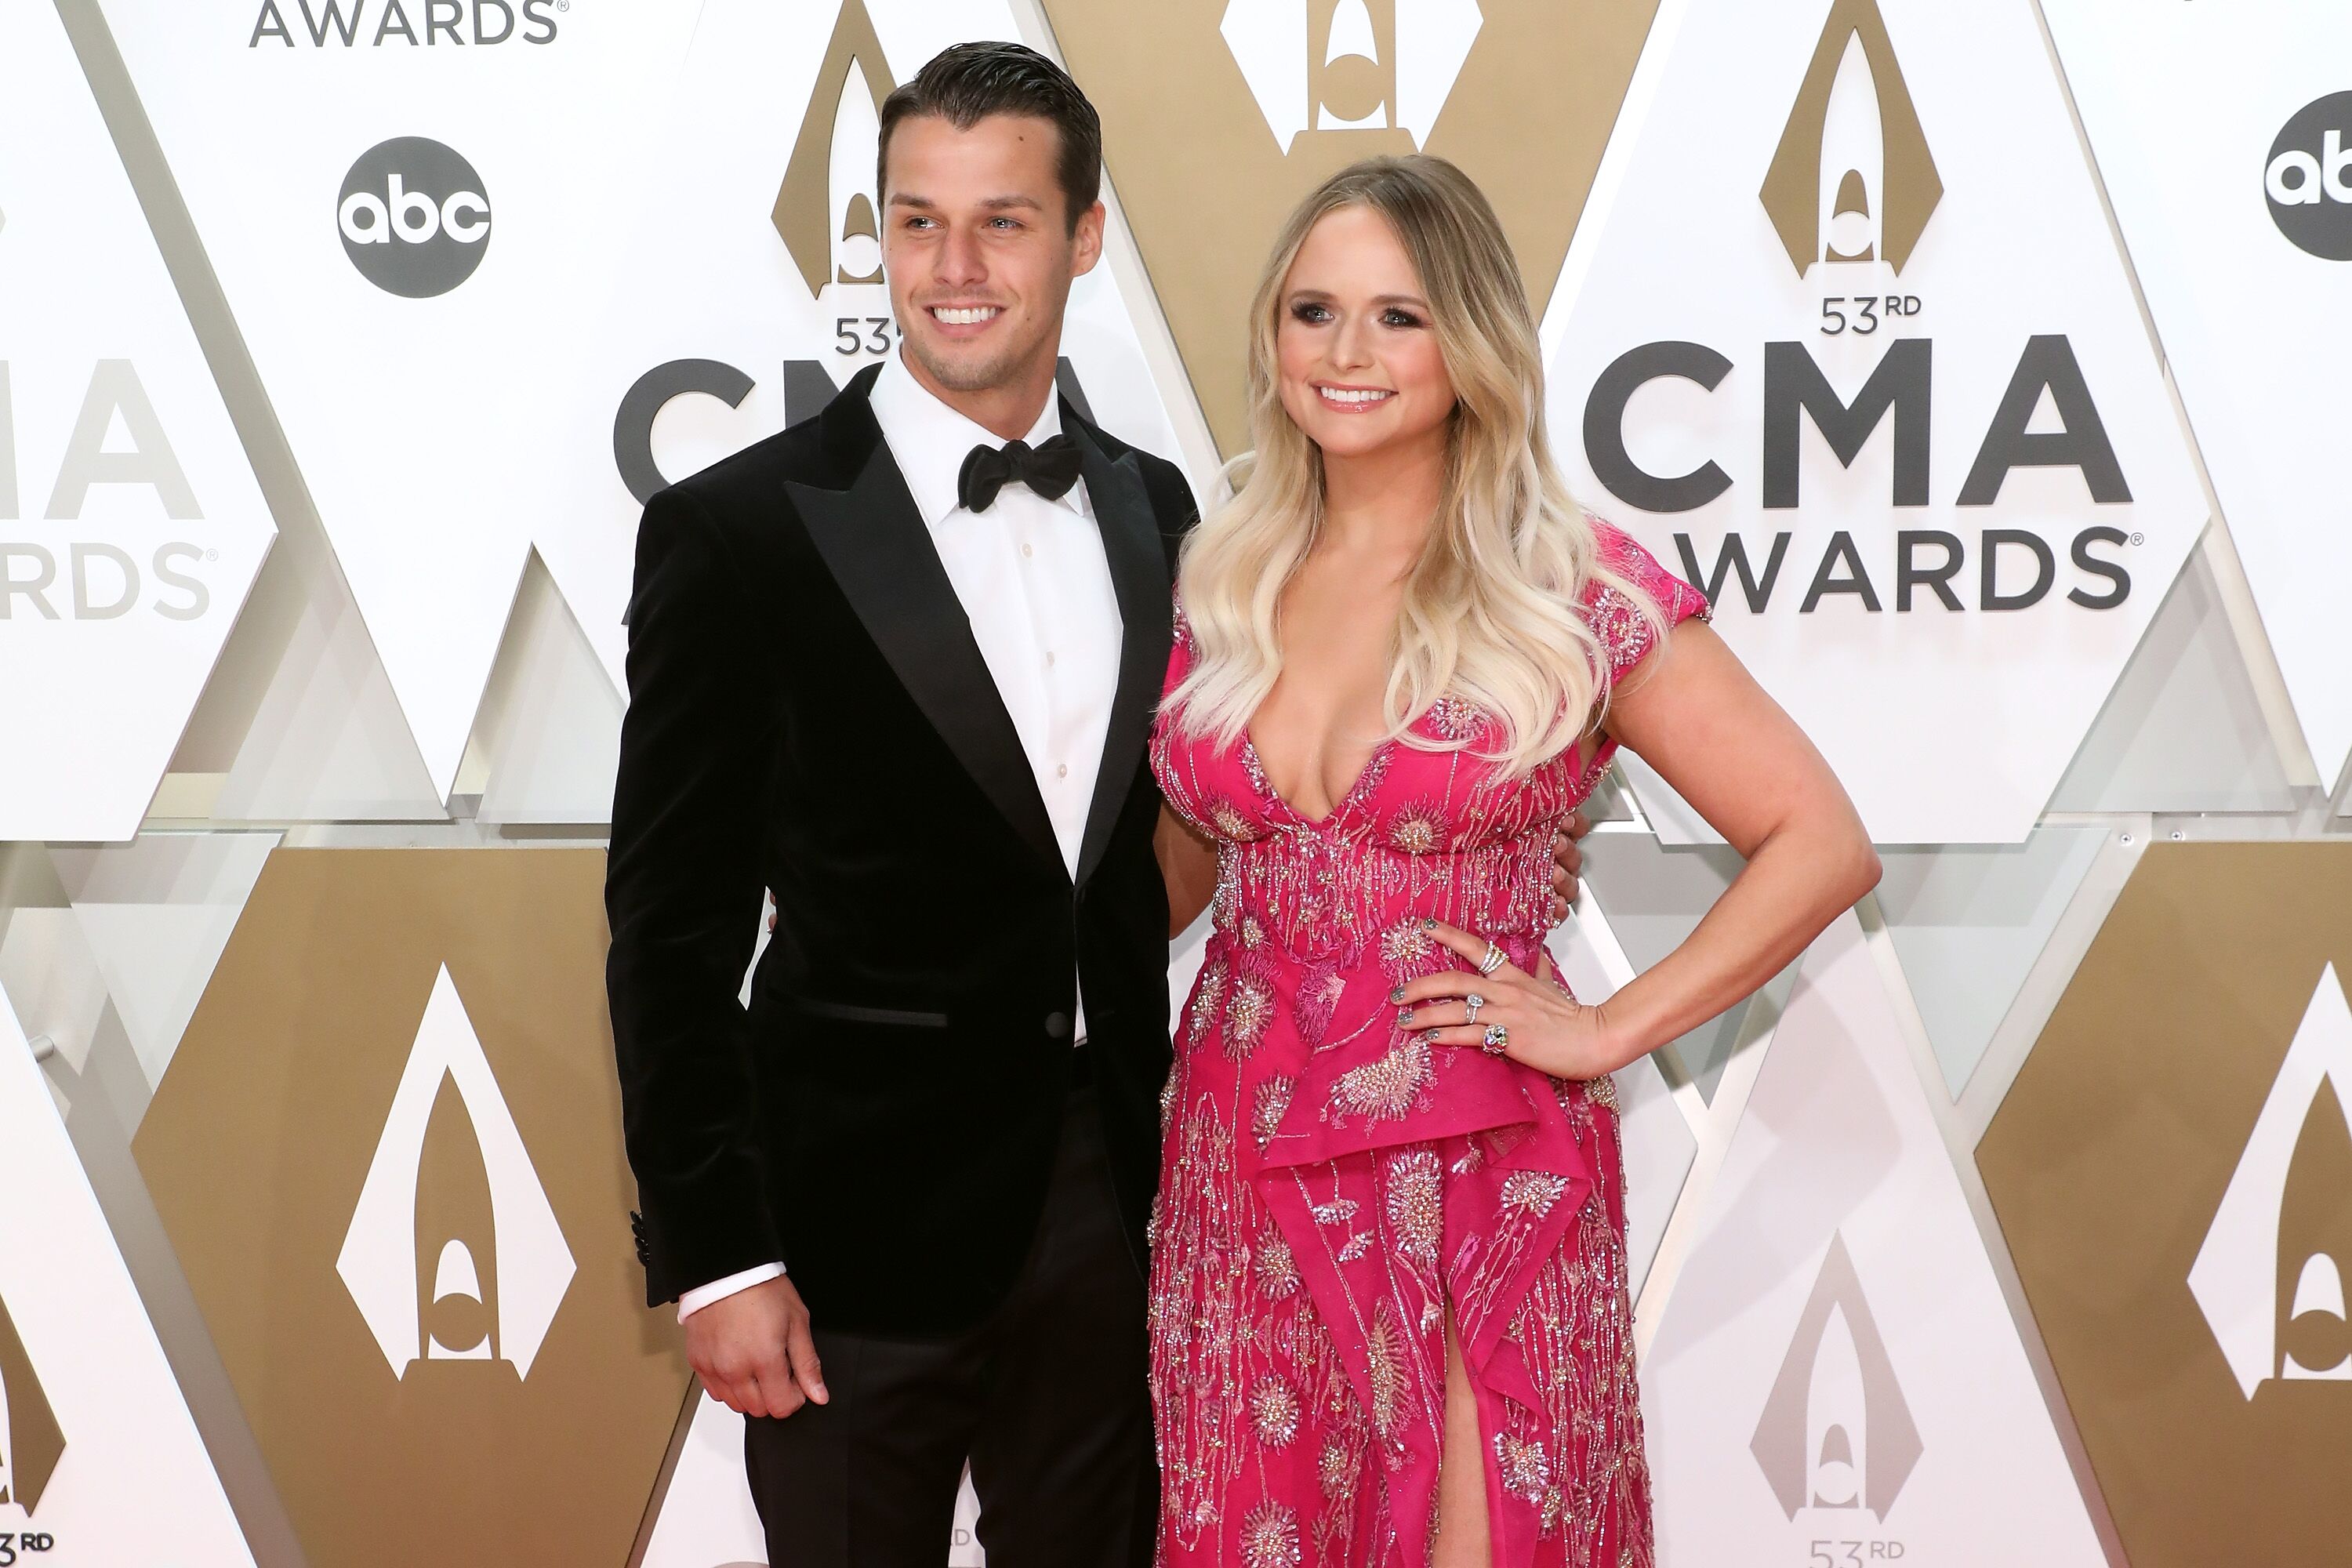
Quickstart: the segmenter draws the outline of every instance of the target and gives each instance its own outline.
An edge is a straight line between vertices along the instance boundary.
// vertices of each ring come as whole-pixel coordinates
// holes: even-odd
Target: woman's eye
[[[1324,306],[1310,302],[1303,302],[1294,307],[1293,313],[1295,319],[1306,323],[1318,324],[1329,319],[1330,311]]]
[[[1405,329],[1419,327],[1422,323],[1418,318],[1406,311],[1391,308],[1385,315],[1386,324],[1395,328]]]

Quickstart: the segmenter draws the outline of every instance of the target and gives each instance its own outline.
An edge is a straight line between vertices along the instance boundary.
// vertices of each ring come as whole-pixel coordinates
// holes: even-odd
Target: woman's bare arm
[[[1623,682],[1606,716],[1608,731],[1648,763],[1746,858],[1745,867],[1683,944],[1617,992],[1605,1005],[1608,1033],[1628,1061],[1731,1007],[1764,984],[1879,880],[1880,862],[1849,796],[1809,738],[1749,675],[1721,638],[1703,622],[1686,621]]]

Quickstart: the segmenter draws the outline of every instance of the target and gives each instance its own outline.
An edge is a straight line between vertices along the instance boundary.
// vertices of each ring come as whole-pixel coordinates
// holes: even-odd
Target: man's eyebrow
[[[986,198],[978,205],[986,210],[1023,209],[1043,211],[1043,205],[1035,198],[1025,195],[1011,194]],[[888,199],[888,205],[900,205],[928,211],[938,211],[938,204],[928,197],[911,193],[893,191]]]

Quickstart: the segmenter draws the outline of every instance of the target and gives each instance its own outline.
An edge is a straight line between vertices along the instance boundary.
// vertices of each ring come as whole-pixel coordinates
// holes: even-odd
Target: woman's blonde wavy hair
[[[1246,384],[1254,448],[1225,471],[1234,493],[1191,533],[1181,557],[1179,591],[1193,639],[1194,663],[1167,701],[1181,731],[1232,746],[1276,682],[1282,663],[1277,620],[1283,591],[1324,526],[1325,488],[1320,451],[1288,416],[1277,390],[1276,337],[1289,270],[1310,229],[1329,212],[1359,205],[1381,214],[1398,236],[1416,270],[1454,392],[1440,515],[1406,581],[1384,695],[1390,737],[1423,750],[1450,750],[1467,742],[1429,739],[1410,728],[1440,698],[1453,697],[1483,710],[1499,724],[1499,749],[1486,754],[1517,774],[1559,754],[1597,725],[1609,696],[1609,668],[1580,599],[1595,579],[1618,593],[1663,636],[1664,620],[1653,597],[1598,556],[1594,525],[1568,493],[1549,455],[1538,331],[1508,242],[1485,195],[1450,162],[1425,155],[1366,159],[1332,175],[1293,213],[1278,237],[1251,307]]]

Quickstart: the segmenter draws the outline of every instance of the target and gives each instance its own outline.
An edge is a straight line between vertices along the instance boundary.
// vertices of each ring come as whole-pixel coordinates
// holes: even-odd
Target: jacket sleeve
[[[755,679],[754,610],[717,528],[694,499],[671,488],[649,503],[638,533],[626,662],[629,700],[622,733],[604,894],[611,940],[605,974],[623,1104],[625,1143],[641,1199],[637,1252],[646,1269],[648,1306],[745,1268],[785,1258],[768,1205],[745,1013],[738,1001],[762,908],[760,805],[769,786],[775,710]]]

